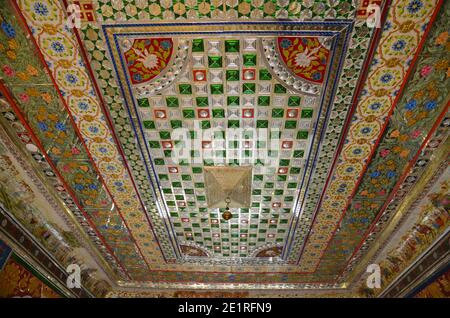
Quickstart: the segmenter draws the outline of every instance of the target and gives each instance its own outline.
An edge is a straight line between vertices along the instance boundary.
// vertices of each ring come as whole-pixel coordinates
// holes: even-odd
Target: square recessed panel
[[[170,233],[159,232],[159,240],[165,242],[162,248],[176,247],[169,237],[175,237],[177,246],[188,246],[203,249],[208,257],[229,258],[247,258],[280,252],[287,239],[286,235],[298,214],[313,166],[309,161],[319,150],[316,139],[320,132],[315,127],[322,129],[332,98],[331,94],[326,95],[326,78],[333,68],[335,74],[339,63],[332,57],[336,52],[333,42],[336,38],[323,32],[318,36],[292,34],[292,56],[284,55],[291,60],[284,60],[281,56],[286,41],[279,41],[279,35],[269,30],[253,36],[223,31],[219,34],[170,36],[173,53],[184,57],[171,65],[172,57],[157,65],[167,65],[154,80],[136,86],[131,97],[139,106],[135,117],[136,127],[142,127],[141,156],[147,169],[138,171],[132,164],[134,174],[146,173],[147,182],[139,182],[140,192],[153,194],[146,200],[158,202],[158,213],[152,215],[159,229],[170,229]],[[227,221],[221,218],[224,209],[224,190],[211,171],[217,169],[227,178],[239,180],[231,171],[245,168],[246,179],[237,184],[230,208],[234,217]],[[119,47],[120,55],[131,49],[138,35],[133,35],[126,47]],[[311,45],[310,51],[319,52],[320,56],[311,58],[302,54],[306,48],[301,45]],[[123,69],[123,74],[130,77],[136,70]],[[260,253],[261,248],[274,248],[270,253]],[[322,68],[315,68],[314,59],[322,63]],[[152,48],[164,53],[165,48]],[[276,58],[277,68],[271,68]]]

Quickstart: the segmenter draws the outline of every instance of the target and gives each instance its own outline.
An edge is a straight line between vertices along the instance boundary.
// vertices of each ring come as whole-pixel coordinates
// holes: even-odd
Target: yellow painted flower
[[[17,74],[17,78],[18,76],[21,80],[25,81],[29,80],[29,76],[26,73],[22,72],[18,72]]]
[[[389,135],[394,138],[395,138],[399,136],[400,134],[401,133],[397,130],[395,130]]]
[[[28,88],[26,91],[26,93],[30,96],[31,96],[35,97],[39,95],[39,93],[37,89],[33,88]]]
[[[15,50],[18,48],[18,45],[15,39],[12,39],[8,41],[8,45],[10,49]]]
[[[28,73],[32,76],[37,76],[38,74],[38,70],[34,67],[32,65],[28,65],[26,69]]]
[[[52,98],[50,94],[46,92],[47,93],[42,93],[41,96],[42,98],[46,103],[50,103],[52,100]]]
[[[450,34],[446,31],[447,32],[443,32],[436,38],[435,43],[436,44],[441,45],[446,43],[448,39],[449,35]]]
[[[16,53],[14,51],[8,50],[6,53],[7,57],[12,60],[15,60],[16,58]]]

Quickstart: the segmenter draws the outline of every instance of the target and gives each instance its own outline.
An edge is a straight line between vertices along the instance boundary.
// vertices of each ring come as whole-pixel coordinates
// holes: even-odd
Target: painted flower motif
[[[171,41],[168,40],[164,40],[160,42],[161,47],[165,50],[167,50],[171,48],[172,46],[172,45]]]
[[[8,65],[4,65],[2,71],[3,69],[3,72],[6,76],[11,77],[15,75],[15,73],[13,69],[9,66]]]
[[[33,6],[33,8],[34,12],[38,15],[45,16],[47,16],[49,12],[47,6],[41,2],[35,2]]]
[[[66,126],[63,124],[65,123],[57,122],[55,126],[56,129],[60,131],[64,131],[66,130]]]
[[[426,66],[423,66],[420,72],[420,74],[422,77],[426,77],[427,76],[433,71],[433,67],[429,65],[424,65]]]
[[[143,53],[138,50],[134,50],[135,52],[139,57],[137,60],[137,61],[142,62],[143,66],[148,69],[152,69],[156,67],[158,64],[158,58],[155,54],[149,53],[146,49]]]
[[[314,55],[319,51],[320,47],[317,47],[313,49],[309,52],[309,48],[308,47],[302,52],[297,54],[295,60],[295,64],[300,67],[308,67],[311,63],[311,62],[319,57],[315,56]]]
[[[15,52],[11,50],[8,50],[6,53],[6,55],[9,59],[14,60],[16,60],[17,56]]]
[[[48,126],[45,122],[39,121],[38,124],[38,128],[43,131],[47,131],[48,130]]]
[[[440,45],[442,45],[446,43],[448,39],[449,35],[449,32],[447,31],[440,33],[438,37],[436,38],[435,43],[435,44]]]
[[[46,92],[41,94],[41,97],[46,103],[50,103],[52,100],[52,98],[50,94]]]
[[[292,41],[288,39],[284,38],[286,39],[281,40],[280,45],[283,49],[287,49],[292,45]]]
[[[27,72],[32,76],[37,76],[38,74],[38,70],[34,67],[32,65],[28,65],[26,69]]]
[[[75,75],[71,74],[67,74],[66,77],[66,79],[69,83],[74,84],[78,82],[78,78]]]
[[[408,12],[411,14],[417,13],[423,6],[423,5],[422,1],[418,0],[414,0],[410,1],[407,7]]]
[[[74,147],[72,147],[71,152],[73,155],[77,155],[80,154],[80,150],[79,152],[78,148]]]
[[[411,133],[411,137],[415,139],[416,138],[420,136],[421,132],[420,130],[416,130]]]
[[[380,81],[386,84],[386,83],[390,82],[393,78],[392,74],[386,73],[388,74],[384,74],[380,77]]]
[[[382,149],[380,152],[380,156],[384,158],[385,157],[390,153],[390,150],[388,149]]]
[[[1,27],[5,34],[10,38],[14,38],[16,34],[14,27],[10,24],[5,21],[4,20],[1,24]]]
[[[417,105],[417,101],[413,99],[409,101],[405,106],[406,109],[409,110],[413,110]]]
[[[376,178],[380,176],[382,174],[378,171],[375,171],[370,174],[370,175],[372,178]]]
[[[28,103],[30,99],[30,98],[27,94],[23,93],[20,93],[18,96],[20,100],[21,101],[25,103]]]
[[[392,45],[392,49],[396,51],[400,51],[404,49],[406,45],[406,44],[405,40],[401,39],[397,41]]]
[[[55,41],[51,43],[51,47],[55,52],[59,53],[64,52],[65,48],[63,44],[59,41]]]
[[[392,178],[395,177],[396,174],[395,171],[390,170],[390,171],[387,172],[386,175],[388,178]]]
[[[430,101],[425,102],[424,106],[425,106],[426,109],[430,111],[436,108],[437,104],[434,100]]]

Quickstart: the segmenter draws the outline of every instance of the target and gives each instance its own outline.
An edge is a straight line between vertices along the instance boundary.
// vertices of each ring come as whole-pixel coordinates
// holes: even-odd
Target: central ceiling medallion
[[[248,166],[240,167],[218,166],[204,167],[204,174],[206,189],[207,203],[209,208],[228,208],[223,214],[223,218],[227,220],[231,219],[232,215],[229,208],[250,208],[251,198],[252,167]]]

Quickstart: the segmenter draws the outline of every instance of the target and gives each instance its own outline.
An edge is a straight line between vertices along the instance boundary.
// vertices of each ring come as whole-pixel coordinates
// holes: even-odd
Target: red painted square
[[[197,109],[197,114],[198,118],[203,119],[210,118],[210,114],[209,109]]]
[[[286,118],[298,118],[299,112],[299,110],[297,109],[288,109],[286,113]]]
[[[293,141],[283,141],[282,144],[282,148],[285,149],[291,149],[293,145]]]
[[[206,70],[194,70],[193,73],[193,77],[194,81],[206,81]]]
[[[170,173],[178,173],[179,172],[178,167],[170,167],[168,168],[169,172]]]
[[[163,119],[167,118],[166,110],[162,109],[155,109],[154,112],[154,118],[157,119]]]
[[[243,109],[242,112],[242,117],[245,118],[254,118],[254,109],[248,108],[247,109]]]
[[[245,69],[247,68],[244,68],[242,74],[242,79],[245,80],[255,80],[256,76],[256,70],[251,68]]]
[[[288,170],[288,168],[286,167],[281,167],[279,168],[278,169],[278,174],[287,174]]]
[[[162,147],[168,149],[169,149],[173,148],[173,144],[172,141],[162,141],[161,144],[162,142]]]

